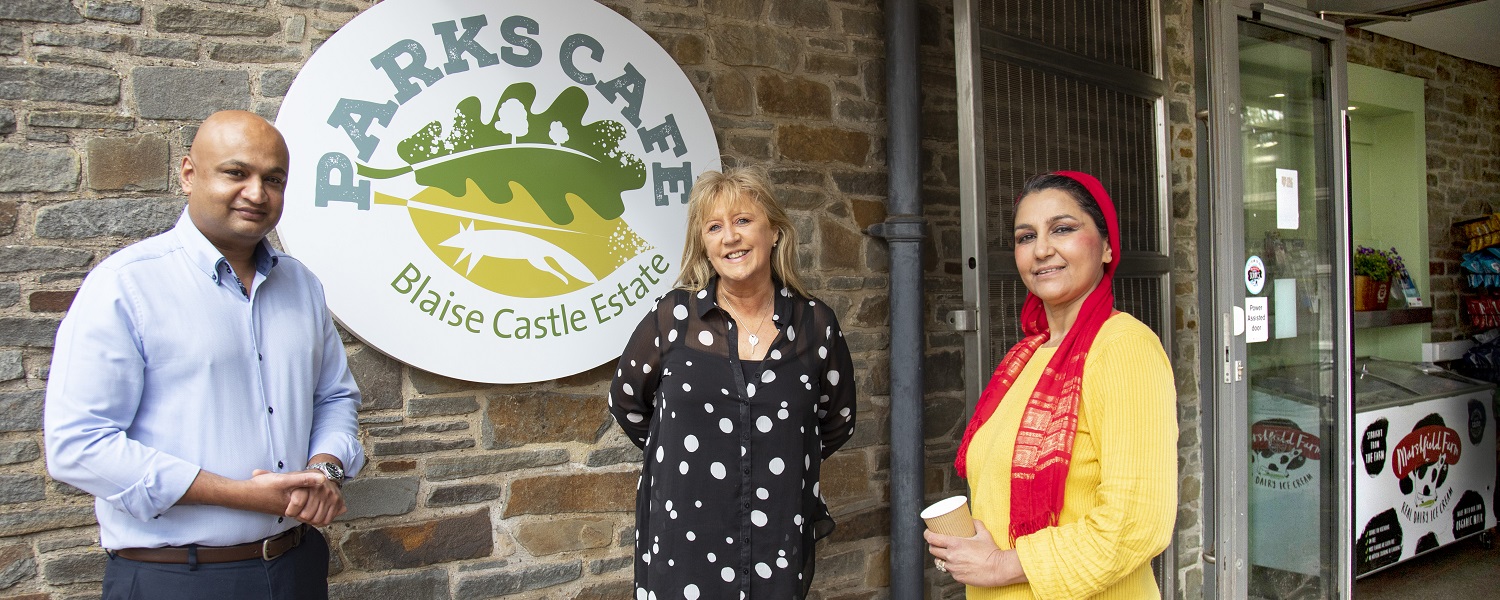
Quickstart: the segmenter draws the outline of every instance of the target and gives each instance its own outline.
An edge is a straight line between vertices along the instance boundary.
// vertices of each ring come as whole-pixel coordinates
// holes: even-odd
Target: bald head
[[[196,134],[188,156],[197,158],[203,152],[219,152],[225,147],[244,146],[271,149],[282,157],[283,169],[289,161],[289,154],[285,140],[277,129],[266,119],[254,113],[241,110],[223,110],[215,113],[203,121]]]
[[[197,227],[229,260],[248,260],[257,245],[279,220],[289,164],[289,153],[285,140],[272,124],[254,113],[232,110],[215,113],[201,124],[189,153],[182,161],[180,182],[188,197],[188,213]]]

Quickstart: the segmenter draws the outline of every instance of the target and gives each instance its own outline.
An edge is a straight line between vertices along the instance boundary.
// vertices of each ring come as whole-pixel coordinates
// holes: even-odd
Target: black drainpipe
[[[918,18],[915,0],[888,0],[885,4],[889,195],[886,221],[871,226],[870,233],[887,241],[890,261],[890,440],[891,522],[890,599],[895,600],[922,600],[926,551],[922,533],[925,528],[918,515],[923,503],[924,448],[923,443],[923,361],[924,357],[922,243],[925,228],[920,199],[920,95],[917,44]]]

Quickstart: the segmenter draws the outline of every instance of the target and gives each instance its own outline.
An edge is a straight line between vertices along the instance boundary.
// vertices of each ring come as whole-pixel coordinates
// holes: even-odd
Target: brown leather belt
[[[190,553],[196,553],[196,563],[204,564],[233,562],[254,559],[273,560],[301,543],[307,525],[303,524],[276,535],[255,542],[223,547],[199,546],[189,547],[134,548],[120,549],[112,552],[115,556],[136,561],[153,563],[190,564]]]

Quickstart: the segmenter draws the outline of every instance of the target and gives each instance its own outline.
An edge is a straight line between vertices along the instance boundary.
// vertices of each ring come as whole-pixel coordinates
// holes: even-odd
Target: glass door
[[[1350,349],[1346,281],[1348,248],[1344,173],[1343,28],[1288,9],[1254,3],[1220,12],[1217,68],[1226,71],[1211,84],[1209,138],[1218,159],[1211,161],[1215,299],[1217,348],[1212,430],[1214,523],[1211,527],[1215,596],[1241,598],[1339,598],[1349,590],[1349,498],[1346,478],[1351,400],[1349,388]]]

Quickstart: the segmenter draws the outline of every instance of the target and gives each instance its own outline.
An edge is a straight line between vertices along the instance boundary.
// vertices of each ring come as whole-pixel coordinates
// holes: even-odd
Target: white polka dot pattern
[[[670,291],[641,323],[623,352],[605,403],[628,438],[646,450],[638,485],[636,570],[640,597],[716,599],[742,597],[753,588],[755,598],[800,598],[805,567],[812,558],[814,534],[829,517],[818,495],[821,459],[849,439],[855,402],[854,368],[829,305],[782,290],[759,338],[763,361],[731,361],[729,356],[740,343],[730,314],[716,306],[714,291]]]

